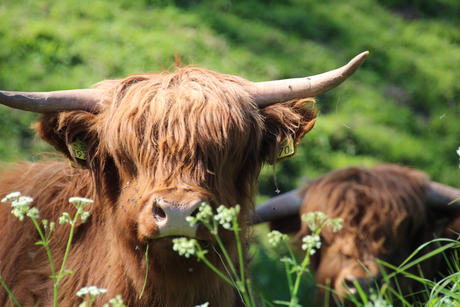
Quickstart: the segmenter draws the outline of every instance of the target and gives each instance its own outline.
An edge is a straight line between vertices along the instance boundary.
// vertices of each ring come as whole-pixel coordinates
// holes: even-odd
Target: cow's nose
[[[357,278],[355,275],[348,274],[344,277],[343,282],[348,290],[345,290],[346,294],[350,294],[355,295],[358,291],[358,287],[365,293],[368,295],[370,294],[370,289],[380,288],[382,284],[382,275],[380,274],[374,277],[362,278]]]
[[[170,202],[166,199],[162,198],[157,198],[154,202],[152,209],[152,213],[157,224],[158,230],[158,238],[173,236],[184,236],[192,238],[196,236],[196,230],[199,225],[190,226],[190,223],[185,219],[190,216],[196,216],[199,210],[199,206],[204,201],[200,199],[185,203],[178,204],[176,203]]]

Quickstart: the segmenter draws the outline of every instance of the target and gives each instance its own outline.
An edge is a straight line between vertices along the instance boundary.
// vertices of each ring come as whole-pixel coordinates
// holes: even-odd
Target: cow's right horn
[[[249,89],[250,94],[254,97],[255,101],[259,108],[263,108],[276,103],[301,98],[315,97],[328,91],[338,86],[353,74],[354,74],[364,61],[369,52],[367,51],[358,55],[343,67],[321,74],[307,77],[254,83],[254,86]]]
[[[76,90],[69,90],[49,92],[26,92],[0,91],[0,104],[8,106],[12,108],[39,113],[49,113],[58,111],[81,110],[85,110],[91,112],[96,112],[103,94],[103,91],[95,89],[78,89]]]
[[[460,190],[437,182],[429,181],[426,199],[428,205],[431,207],[442,210],[454,211],[459,212],[460,210]]]

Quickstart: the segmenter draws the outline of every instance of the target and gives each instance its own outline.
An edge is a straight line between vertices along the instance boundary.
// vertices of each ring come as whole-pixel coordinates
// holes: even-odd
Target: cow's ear
[[[95,149],[98,143],[98,136],[90,130],[91,124],[94,120],[95,114],[82,111],[73,111],[69,112],[61,112],[42,115],[38,121],[31,127],[36,130],[38,136],[53,146],[57,150],[64,154],[69,160],[72,166],[76,168],[90,168],[89,162],[94,154]]]
[[[305,134],[313,128],[316,118],[316,110],[314,107],[314,99],[308,98],[309,99],[296,100],[275,104],[268,107],[264,108],[259,111],[263,117],[265,126],[264,138],[262,144],[262,150],[266,157],[266,161],[272,165],[296,154],[295,148]]]

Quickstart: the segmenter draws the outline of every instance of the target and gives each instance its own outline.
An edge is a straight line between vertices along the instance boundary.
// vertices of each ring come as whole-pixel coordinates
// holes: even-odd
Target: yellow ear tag
[[[280,145],[277,158],[277,163],[288,159],[292,157],[296,154],[296,148],[294,144],[294,140],[291,138],[287,138],[289,139],[284,140]]]
[[[82,160],[86,160],[86,150],[87,144],[81,140],[77,137],[74,142],[71,143],[71,146],[73,150],[75,157]]]

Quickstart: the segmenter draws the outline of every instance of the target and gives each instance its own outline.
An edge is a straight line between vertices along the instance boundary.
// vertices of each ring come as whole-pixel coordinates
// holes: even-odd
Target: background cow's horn
[[[442,210],[454,211],[459,212],[460,210],[460,201],[458,200],[460,197],[460,190],[437,182],[429,181],[426,199],[428,205],[434,208]]]
[[[295,189],[272,198],[260,205],[256,207],[256,214],[253,214],[252,218],[254,224],[269,222],[288,217],[295,216],[299,216],[299,211],[301,207],[303,198],[300,194],[301,189]]]
[[[49,92],[22,92],[0,91],[0,104],[8,106],[12,108],[39,113],[48,113],[67,110],[84,110],[92,112],[97,111],[101,99],[103,94],[103,91],[95,89],[79,89],[75,90],[69,90]]]
[[[330,90],[339,85],[349,77],[354,74],[364,61],[369,52],[367,51],[358,55],[343,67],[321,74],[303,78],[297,78],[281,80],[254,83],[255,86],[250,89],[249,90],[259,108],[262,108],[276,103],[300,98],[315,97]]]

